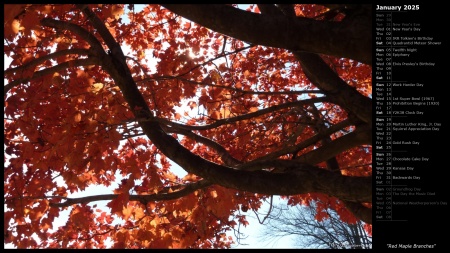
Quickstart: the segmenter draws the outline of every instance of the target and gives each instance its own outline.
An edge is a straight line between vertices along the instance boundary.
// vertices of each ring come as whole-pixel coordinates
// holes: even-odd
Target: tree
[[[4,232],[5,242],[24,248],[103,248],[107,239],[112,239],[115,248],[228,248],[232,242],[224,233],[239,223],[246,225],[245,215],[234,215],[235,211],[257,210],[270,195],[283,195],[293,205],[319,199],[330,207],[371,224],[371,127],[372,123],[371,80],[371,5],[252,5],[245,11],[230,5],[149,5],[139,12],[131,5],[5,5],[4,36],[4,53],[13,60],[4,72],[5,159],[4,180]],[[117,189],[109,195],[94,195],[82,198],[68,198],[66,194],[84,190],[90,184],[110,186],[119,174],[123,177]],[[71,210],[66,225],[56,228],[52,223],[62,210]],[[188,173],[183,179],[173,174],[170,160],[180,166]],[[107,200],[110,213],[97,209],[94,201]],[[112,226],[113,219],[123,219],[123,223]],[[131,52],[124,54],[125,46]]]
[[[344,221],[334,209],[323,208],[323,203],[317,203],[313,201],[307,206],[301,206],[297,205],[293,207],[286,205],[275,206],[267,220],[267,224],[261,237],[265,242],[288,236],[294,236],[297,245],[302,248],[323,249],[368,249],[372,248],[372,240],[364,228],[364,223],[359,220],[353,219]]]

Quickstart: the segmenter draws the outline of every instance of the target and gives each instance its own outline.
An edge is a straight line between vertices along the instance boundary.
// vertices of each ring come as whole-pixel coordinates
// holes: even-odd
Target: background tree
[[[318,204],[313,201],[307,206],[303,206],[297,205],[292,207],[282,204],[273,207],[261,237],[261,242],[267,242],[290,236],[300,248],[321,249],[368,249],[372,248],[372,238],[364,228],[364,222],[354,219],[349,220],[346,218],[342,219],[336,211],[331,209],[321,207],[323,203]]]
[[[371,135],[372,115],[371,92],[371,5],[252,5],[245,11],[230,5],[149,5],[141,11],[134,11],[134,6],[91,4],[87,5],[5,5],[4,36],[4,53],[13,60],[4,73],[5,159],[4,180],[4,241],[24,248],[47,247],[102,248],[110,238],[116,248],[187,248],[227,248],[232,241],[224,233],[239,223],[246,225],[245,215],[234,215],[236,210],[258,209],[264,199],[272,195],[283,195],[292,204],[301,204],[313,200],[319,200],[342,215],[352,215],[371,225]],[[111,185],[119,174],[123,178],[112,194],[69,199],[66,194],[84,190],[89,185]],[[56,228],[52,223],[62,210],[71,210],[66,225]],[[170,159],[189,173],[182,179],[172,172]],[[109,212],[96,208],[95,201],[108,200]],[[123,224],[111,225],[116,219],[123,219]],[[128,16],[129,22],[124,22],[124,15]]]

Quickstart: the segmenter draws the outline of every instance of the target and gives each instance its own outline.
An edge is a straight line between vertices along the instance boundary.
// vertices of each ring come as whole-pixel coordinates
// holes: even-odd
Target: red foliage
[[[9,82],[4,104],[5,147],[4,194],[5,199],[4,226],[5,243],[11,243],[20,248],[105,248],[110,238],[114,248],[228,248],[233,241],[224,234],[238,223],[249,224],[243,215],[232,218],[235,211],[257,210],[266,196],[231,189],[216,185],[189,190],[203,178],[192,174],[180,179],[172,170],[174,166],[167,158],[145,135],[138,122],[146,120],[145,108],[131,106],[111,77],[107,65],[92,57],[95,43],[88,40],[96,38],[106,53],[108,45],[78,5],[5,5],[4,53],[13,60],[6,68],[4,78]],[[127,62],[131,75],[148,106],[162,124],[173,121],[162,129],[172,134],[184,147],[200,157],[217,164],[230,166],[223,152],[243,163],[263,157],[288,145],[297,145],[317,134],[313,125],[320,120],[334,125],[347,119],[347,112],[335,104],[327,102],[308,106],[287,107],[264,114],[254,114],[265,108],[309,98],[320,97],[317,93],[298,94],[294,91],[317,89],[308,79],[293,54],[285,49],[253,45],[220,34],[182,18],[158,5],[149,5],[137,12],[132,6],[91,4],[87,7],[96,15],[116,42],[128,49]],[[345,82],[365,96],[371,96],[371,67],[349,59],[324,56],[325,60]],[[336,158],[344,176],[371,176],[371,146],[358,146],[339,153]],[[63,205],[69,193],[79,192],[92,185],[115,185],[119,174],[122,179],[114,191],[115,197],[94,200],[108,200],[109,213],[91,208],[86,202],[71,202],[69,207]],[[348,222],[356,218],[335,198],[319,192],[289,196],[289,204],[304,204],[312,200],[321,200],[317,220],[324,218],[321,211],[331,206]],[[315,17],[328,9],[320,5],[296,5],[296,16]],[[317,142],[296,152],[283,154],[280,158],[287,159],[309,153],[323,144]],[[68,207],[70,213],[66,225],[59,227],[52,227],[56,217]],[[42,23],[43,18],[66,22],[77,27],[55,28]],[[330,135],[333,141],[354,128],[347,127]],[[135,197],[155,194],[162,199],[147,202]],[[221,120],[250,115],[231,124]],[[187,193],[175,198],[168,197],[183,190]],[[260,14],[260,9],[255,6],[247,10]],[[90,35],[86,37],[76,29],[82,29]],[[176,128],[177,124],[184,124],[186,128]]]

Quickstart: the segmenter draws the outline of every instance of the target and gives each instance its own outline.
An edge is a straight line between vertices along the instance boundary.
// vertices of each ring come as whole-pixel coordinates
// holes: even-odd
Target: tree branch
[[[211,124],[202,126],[193,126],[176,123],[162,118],[154,118],[155,121],[174,127],[181,129],[190,130],[206,130],[218,127],[222,125],[230,124],[236,122],[253,118],[285,108],[294,107],[315,103],[323,102],[327,100],[326,98],[322,97],[316,97],[318,98],[307,99],[299,101],[291,102],[286,103],[273,106],[250,113],[238,116],[225,119],[218,120]]]
[[[357,218],[369,224],[372,224],[372,209],[364,207],[361,203],[350,202],[348,201],[343,201],[347,209]],[[327,168],[332,171],[341,174],[341,169],[335,155],[326,160]],[[324,131],[325,125],[322,120],[317,127],[317,131],[320,132]],[[327,145],[332,142],[331,138],[328,136],[322,141],[323,145]],[[319,113],[316,107],[313,107],[313,113],[317,116],[315,117],[320,117]]]
[[[238,160],[231,156],[225,148],[218,143],[212,140],[202,136],[196,134],[188,130],[182,129],[164,128],[163,126],[164,131],[168,133],[178,133],[186,136],[198,142],[202,143],[211,148],[215,150],[220,157],[224,164],[230,167],[234,167],[242,163],[242,162]]]
[[[325,63],[321,57],[315,54],[303,52],[294,52],[294,54],[300,62],[303,70],[310,81],[327,95],[331,101],[341,106],[350,113],[354,114],[361,120],[369,124],[372,124],[372,100],[358,92],[357,90],[350,86],[344,81]]]
[[[352,59],[370,65],[372,62],[371,40],[372,36],[371,27],[361,27],[358,29],[353,29],[340,22],[331,22],[314,20],[300,17],[290,17],[282,15],[270,15],[258,14],[245,11],[227,5],[211,4],[206,5],[198,4],[194,5],[176,4],[162,4],[162,6],[183,17],[215,31],[226,35],[249,43],[262,45],[270,47],[284,48],[293,51],[304,51],[323,54]],[[370,14],[367,19],[371,20]]]
[[[343,8],[344,8],[348,5],[344,4],[319,4],[322,5],[330,9]]]
[[[360,94],[357,90],[350,86],[337,75],[323,60],[320,56],[314,53],[295,51],[294,49],[293,53],[300,62],[303,70],[310,81],[327,95],[331,100],[333,102],[339,105],[349,112],[349,116],[356,115],[361,120],[369,124],[372,122],[372,103],[371,99]],[[287,16],[294,17],[295,15],[294,9],[290,6],[281,5],[279,10],[275,5],[267,4],[260,5],[262,13],[268,12],[272,16]]]
[[[359,127],[354,131],[350,133],[325,144],[320,147],[309,152],[295,159],[296,161],[313,165],[332,158],[346,150],[361,145],[371,145],[371,131],[367,130],[372,128],[371,126],[365,125]]]
[[[182,78],[178,76],[161,76],[157,77],[153,77],[135,81],[138,83],[143,82],[147,82],[151,80],[168,80],[175,79],[186,82],[195,84],[196,85],[216,87],[220,88],[234,91],[241,94],[267,95],[275,95],[296,94],[306,94],[310,93],[317,94],[323,94],[324,92],[320,90],[306,90],[294,91],[296,90],[290,91],[260,91],[244,90],[236,88],[229,86],[220,85],[208,83],[195,81],[184,78]]]
[[[300,61],[307,77],[317,86],[336,102],[350,111],[350,115],[354,113],[362,120],[367,119],[371,120],[371,104],[367,103],[368,98],[364,97],[360,94],[356,94],[342,79],[327,66],[318,55],[299,52],[294,52],[294,54]],[[360,128],[355,131],[345,136],[332,141],[328,134],[323,140],[321,147],[306,154],[296,159],[300,161],[315,164],[325,160],[330,171],[340,174],[339,165],[335,156],[342,151],[342,148],[357,144],[357,142],[352,141],[361,130]],[[358,218],[370,224],[372,223],[372,209],[367,208],[358,203],[348,201],[344,201],[347,208]],[[273,5],[258,5],[263,13],[270,13],[273,15],[279,15],[282,13]],[[353,94],[354,102],[347,103],[341,100],[341,94]],[[289,6],[283,6],[284,11],[284,15],[295,16],[294,9]],[[325,131],[323,122],[318,122],[316,131],[319,133]],[[366,124],[367,131],[362,132],[367,136],[362,138],[368,140],[371,145],[371,138],[366,135],[371,133],[370,128]],[[321,118],[313,104],[314,112],[318,120]],[[366,111],[363,111],[362,118],[358,105],[362,110],[363,106]],[[370,107],[370,114],[364,114]],[[358,104],[355,109],[354,101]],[[320,75],[314,75],[314,73],[320,73]],[[367,124],[371,124],[370,120]]]
[[[101,53],[105,54],[103,47],[99,41],[95,38],[95,36],[85,29],[75,24],[63,21],[56,20],[49,18],[45,18],[41,20],[41,24],[45,26],[56,28],[63,30],[68,30],[76,34],[89,43],[89,44],[92,48],[92,52],[97,56],[101,56],[102,54]]]
[[[17,79],[11,82],[4,86],[4,95],[6,96],[7,92],[12,88],[23,83],[25,83],[31,80],[38,78],[55,73],[55,72],[60,71],[66,69],[70,67],[75,67],[93,65],[100,65],[99,60],[95,57],[89,57],[91,58],[81,59],[75,60],[62,63],[52,67],[36,72],[34,72],[32,76],[27,78],[23,78]]]
[[[281,14],[279,9],[277,8],[275,4],[258,4],[258,7],[261,12],[261,14],[275,16],[279,16]]]
[[[291,153],[296,153],[305,148],[315,143],[337,131],[338,131],[350,125],[350,120],[345,120],[338,123],[325,130],[321,133],[319,133],[308,139],[298,144],[293,146],[289,146],[281,150],[272,152],[272,153],[266,155],[241,165],[237,168],[243,170],[253,171],[261,169],[261,165],[267,161],[272,160],[283,155]]]
[[[185,185],[183,189],[175,192],[169,193],[158,194],[142,195],[130,195],[129,198],[130,201],[138,201],[144,204],[154,201],[169,200],[177,199],[181,197],[185,196],[199,189],[203,189],[212,185],[213,184],[205,180]],[[108,200],[112,200],[118,197],[120,194],[106,194],[104,195],[99,195],[91,196],[76,198],[66,198],[64,203],[50,203],[49,205],[52,207],[67,207],[76,204],[88,203],[96,201]]]
[[[97,30],[97,31],[103,39],[108,47],[109,49],[114,50],[120,49],[120,53],[121,51],[124,58],[125,58],[121,49],[119,43],[117,43],[115,39],[109,31],[107,27],[105,25],[96,15],[96,14],[89,9],[87,4],[78,4],[76,5],[87,17],[87,18]]]
[[[73,54],[82,55],[86,55],[93,54],[93,51],[87,49],[75,48],[73,49],[69,49],[63,50],[46,55],[35,59],[23,65],[19,66],[15,68],[11,68],[4,71],[4,75],[8,75],[12,74],[16,72],[22,71],[25,69],[33,68],[38,65],[48,60],[50,60],[61,56]]]
[[[372,208],[369,208],[364,206],[360,203],[358,203],[347,201],[343,201],[347,209],[351,212],[359,219],[365,222],[365,223],[372,224]]]
[[[248,49],[254,47],[254,45],[249,45],[251,46],[246,46],[235,50],[235,51],[232,52],[222,53],[213,58],[210,59],[204,62],[193,67],[189,70],[184,73],[178,75],[175,77],[179,77],[185,75],[194,70],[209,63],[213,62],[213,61],[225,56],[237,53]]]

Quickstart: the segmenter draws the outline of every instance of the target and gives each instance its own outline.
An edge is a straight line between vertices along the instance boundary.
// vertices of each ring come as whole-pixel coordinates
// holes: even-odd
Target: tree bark
[[[204,5],[198,4],[194,5],[180,4],[162,4],[162,6],[179,15],[185,18],[215,31],[240,40],[253,44],[257,44],[270,47],[284,48],[293,51],[302,51],[330,55],[345,58],[349,58],[370,65],[372,64],[372,52],[371,47],[372,41],[371,16],[371,12],[367,11],[357,17],[360,25],[354,26],[354,22],[331,22],[298,17],[291,17],[280,15],[276,16],[272,15],[258,14],[245,11],[226,5],[212,4]]]

